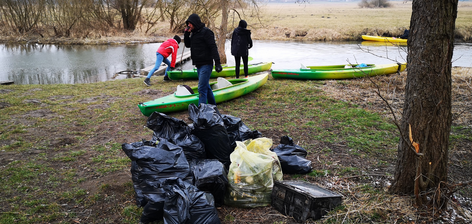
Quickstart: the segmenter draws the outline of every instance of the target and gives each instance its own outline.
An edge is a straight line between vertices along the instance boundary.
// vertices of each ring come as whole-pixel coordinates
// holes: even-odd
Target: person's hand
[[[222,67],[221,64],[216,64],[215,66],[215,70],[218,74],[219,73],[222,71]]]
[[[191,32],[193,30],[194,26],[190,23],[188,23],[187,26],[184,31],[187,32]]]

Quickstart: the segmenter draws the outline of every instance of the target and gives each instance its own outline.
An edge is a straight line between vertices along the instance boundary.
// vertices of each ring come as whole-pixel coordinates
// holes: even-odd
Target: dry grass
[[[280,4],[260,4],[261,16],[241,16],[247,21],[252,32],[253,39],[262,40],[287,40],[296,39],[312,41],[330,41],[361,40],[361,35],[365,34],[372,35],[387,35],[398,36],[402,34],[405,29],[409,28],[412,9],[411,2],[403,3],[398,1],[394,1],[391,8],[360,8],[356,2],[314,2],[307,4],[296,4],[292,3]],[[160,42],[172,36],[176,33],[170,33],[168,21],[158,23],[146,33],[144,25],[130,33],[117,30],[109,30],[105,35],[103,31],[90,32],[85,40],[72,40],[68,39],[58,40],[41,40],[42,42],[63,43],[84,41],[88,44],[115,43],[123,43],[135,41],[146,42]],[[459,2],[458,15],[456,22],[456,38],[468,42],[472,41],[472,3]],[[0,26],[0,41],[38,41],[38,36],[24,36],[16,37],[10,32]],[[229,24],[228,30],[232,30],[237,25],[239,18],[233,18],[234,13],[230,13],[228,20]],[[220,19],[217,17],[215,26],[219,26]]]
[[[308,34],[302,38],[298,37],[304,40],[324,40],[328,41],[337,40],[359,40],[362,34],[379,35],[386,33],[393,35],[401,35],[405,29],[409,27],[412,9],[411,1],[407,3],[397,2],[392,2],[393,7],[372,9],[368,8],[359,8],[356,2],[342,2],[322,3],[317,2],[308,4],[267,4],[262,6],[262,17],[259,22],[256,17],[246,18],[253,32],[254,39],[287,40],[286,34],[290,33],[290,37],[294,37],[296,33],[305,32]],[[472,7],[468,4],[461,3],[458,9],[457,28],[457,32],[470,39],[470,33],[472,21]]]

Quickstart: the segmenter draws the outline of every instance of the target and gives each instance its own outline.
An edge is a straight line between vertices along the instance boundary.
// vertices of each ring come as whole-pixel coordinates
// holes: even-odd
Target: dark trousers
[[[235,58],[235,72],[236,78],[239,78],[240,69],[241,59],[242,58],[244,66],[244,73],[247,77],[248,73],[248,56],[234,56]]]

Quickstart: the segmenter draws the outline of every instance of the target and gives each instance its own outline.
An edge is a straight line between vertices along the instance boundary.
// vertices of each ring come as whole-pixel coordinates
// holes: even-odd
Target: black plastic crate
[[[271,199],[271,206],[283,214],[292,217],[296,220],[302,222],[310,218],[315,220],[319,219],[328,212],[338,206],[342,204],[342,196],[311,183],[300,181],[281,181],[283,182],[276,181],[272,190]]]

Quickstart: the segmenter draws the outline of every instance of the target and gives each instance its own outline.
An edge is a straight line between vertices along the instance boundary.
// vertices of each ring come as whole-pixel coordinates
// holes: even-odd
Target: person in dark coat
[[[210,77],[213,69],[213,61],[215,64],[215,69],[218,73],[222,71],[222,68],[215,39],[214,33],[202,23],[200,17],[196,14],[191,14],[186,21],[187,28],[185,29],[184,36],[184,40],[185,46],[191,50],[192,65],[196,66],[199,81],[198,85],[199,97],[199,105],[202,103],[206,103],[216,105],[216,102],[211,88],[209,84]]]
[[[407,29],[405,29],[403,35],[402,35],[398,38],[404,39],[408,39],[409,34],[409,30]]]
[[[248,76],[248,56],[249,52],[248,49],[252,48],[253,44],[251,37],[251,33],[250,30],[246,29],[248,23],[244,20],[241,20],[238,27],[233,31],[231,42],[231,53],[235,59],[235,70],[236,78],[239,78],[241,58],[243,60],[244,68],[244,72],[246,79]]]

